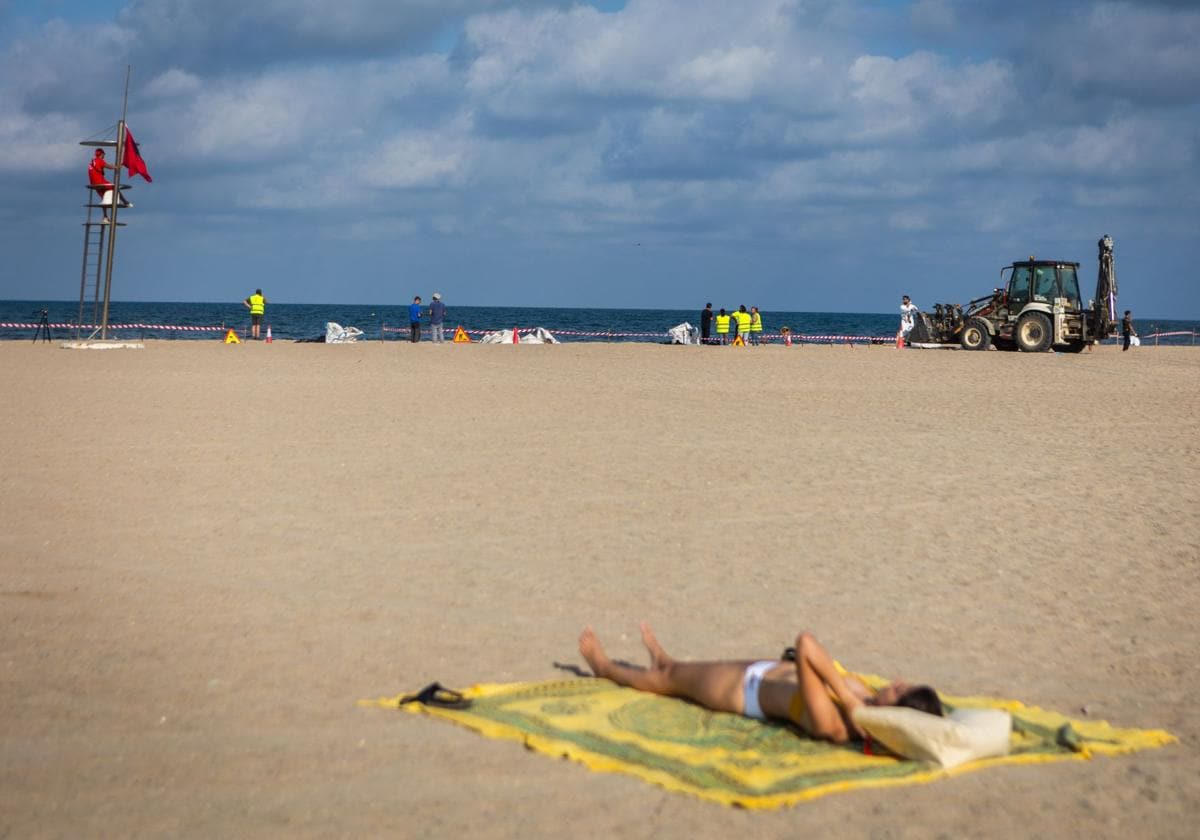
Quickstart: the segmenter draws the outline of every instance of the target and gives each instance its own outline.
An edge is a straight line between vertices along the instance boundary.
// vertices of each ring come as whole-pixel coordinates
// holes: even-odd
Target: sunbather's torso
[[[807,732],[812,732],[812,725],[800,687],[795,662],[781,660],[776,667],[765,673],[759,688],[758,700],[763,713],[769,718],[791,722]],[[831,696],[849,730],[852,729],[849,717],[831,691]],[[865,684],[854,674],[848,672],[843,675],[848,682],[858,683],[866,690]]]

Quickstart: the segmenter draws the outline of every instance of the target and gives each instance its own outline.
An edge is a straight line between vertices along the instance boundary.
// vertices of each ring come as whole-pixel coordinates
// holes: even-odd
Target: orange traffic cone
[[[514,327],[513,332],[513,337],[512,344],[520,344],[519,339],[518,332],[516,327]]]
[[[904,349],[904,341],[903,334],[898,334],[896,340],[896,349]]]
[[[268,327],[265,341],[269,344],[269,343],[273,343],[273,339],[272,334],[271,327],[269,324]]]

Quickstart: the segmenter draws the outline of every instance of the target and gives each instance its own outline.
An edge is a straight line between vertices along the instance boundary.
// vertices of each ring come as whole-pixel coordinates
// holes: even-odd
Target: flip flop
[[[551,663],[554,668],[571,673],[578,677],[587,678],[595,676],[590,672],[585,670],[577,665],[569,663],[562,663],[555,661]]]
[[[413,702],[432,707],[456,710],[466,709],[473,703],[460,692],[443,687],[439,682],[434,682],[414,694],[406,695],[400,698],[397,705],[402,705]]]

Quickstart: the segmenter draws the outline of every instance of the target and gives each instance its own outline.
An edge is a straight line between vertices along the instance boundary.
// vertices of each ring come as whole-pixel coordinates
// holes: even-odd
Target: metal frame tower
[[[89,341],[99,333],[100,340],[108,339],[108,318],[111,295],[117,228],[125,225],[117,220],[121,202],[121,190],[130,186],[122,183],[121,175],[125,157],[127,104],[131,67],[127,66],[121,118],[117,124],[117,140],[83,140],[79,145],[97,147],[116,147],[115,168],[109,205],[104,204],[94,187],[88,186],[87,213],[84,224],[84,236],[77,335],[83,326],[83,317],[89,289],[92,293],[92,311],[91,324],[96,325],[88,337]],[[94,220],[93,209],[102,209],[102,218],[98,221]],[[104,218],[106,208],[109,216]],[[101,285],[104,291],[101,300]]]

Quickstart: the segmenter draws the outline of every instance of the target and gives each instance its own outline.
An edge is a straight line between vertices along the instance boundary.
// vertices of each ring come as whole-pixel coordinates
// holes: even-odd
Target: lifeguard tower
[[[116,125],[116,139],[91,139],[80,141],[81,146],[115,149],[115,166],[111,188],[102,191],[96,184],[88,184],[82,256],[79,305],[76,329],[76,339],[87,328],[91,328],[86,338],[108,340],[108,316],[111,292],[117,230],[126,224],[119,221],[119,211],[130,206],[123,198],[122,191],[132,187],[122,182],[126,131],[124,116]]]
[[[109,315],[116,241],[119,227],[125,226],[119,220],[119,211],[133,206],[123,198],[123,191],[131,188],[132,184],[122,183],[122,171],[129,159],[131,174],[135,168],[149,181],[149,174],[129,134],[126,121],[131,67],[127,65],[121,117],[115,127],[115,139],[89,139],[80,141],[80,146],[115,149],[115,166],[101,168],[99,180],[104,181],[104,168],[113,168],[112,183],[97,183],[97,177],[89,177],[85,219],[78,317],[76,327],[76,339],[89,327],[88,342],[97,337],[102,341],[108,341]],[[85,311],[90,313],[89,321],[85,322]],[[111,136],[111,130],[102,133]]]

